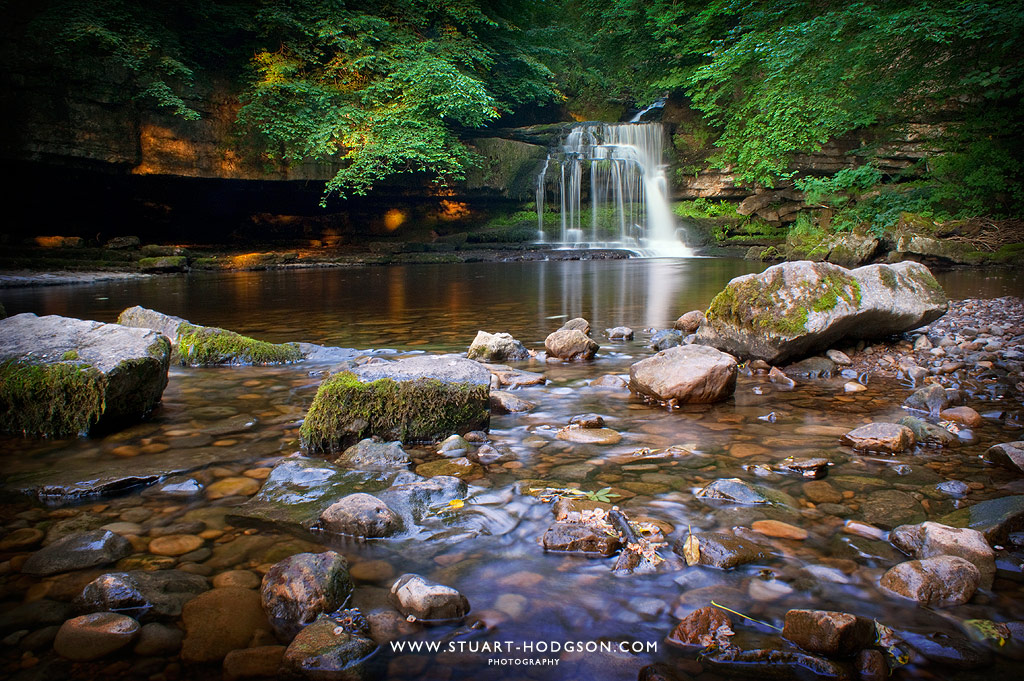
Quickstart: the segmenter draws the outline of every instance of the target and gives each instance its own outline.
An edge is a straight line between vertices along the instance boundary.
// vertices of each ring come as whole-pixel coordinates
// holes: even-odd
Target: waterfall
[[[625,248],[645,255],[689,257],[693,253],[680,240],[669,202],[663,153],[664,133],[661,123],[637,123],[607,124],[585,123],[572,128],[559,148],[550,152],[537,179],[537,200],[539,236],[541,241],[549,240],[544,230],[543,213],[548,184],[557,191],[560,216],[559,246],[563,248]],[[589,218],[584,226],[582,198],[589,194]],[[552,178],[548,178],[549,170],[556,169]]]

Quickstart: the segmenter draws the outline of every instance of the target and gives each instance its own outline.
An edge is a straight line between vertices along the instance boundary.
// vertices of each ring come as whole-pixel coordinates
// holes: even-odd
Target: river
[[[1024,603],[1020,587],[986,593],[967,606],[934,611],[890,597],[877,587],[881,573],[904,558],[887,542],[844,531],[844,520],[857,519],[879,491],[897,490],[918,499],[920,518],[938,518],[959,505],[933,488],[947,478],[984,483],[978,499],[1006,493],[1015,486],[1009,473],[993,472],[977,458],[989,444],[1020,438],[989,422],[976,429],[976,439],[951,453],[923,449],[889,460],[858,456],[838,444],[837,432],[868,422],[899,419],[909,387],[894,379],[871,380],[865,393],[845,394],[842,378],[802,381],[794,391],[779,391],[762,376],[741,375],[735,397],[721,404],[670,410],[645,404],[634,396],[588,386],[599,375],[627,373],[629,365],[650,355],[648,330],[666,328],[685,311],[704,308],[729,279],[764,267],[739,260],[697,258],[375,267],[183,275],[91,285],[13,289],[0,292],[9,315],[27,311],[112,321],[122,309],[136,304],[275,342],[304,341],[391,354],[465,351],[478,329],[510,333],[530,348],[542,349],[545,336],[571,317],[587,317],[602,348],[594,362],[574,364],[523,362],[516,367],[544,373],[548,383],[515,392],[538,406],[532,412],[492,417],[490,444],[514,452],[515,460],[490,466],[470,487],[470,496],[451,530],[402,538],[359,543],[224,525],[224,506],[245,501],[237,496],[183,502],[131,494],[50,507],[7,498],[0,508],[7,529],[77,520],[85,527],[137,518],[140,546],[174,524],[208,530],[203,548],[180,558],[153,557],[142,548],[121,567],[181,567],[210,577],[235,568],[259,573],[289,553],[325,544],[345,554],[358,578],[354,604],[367,611],[383,605],[394,577],[412,571],[460,589],[487,628],[471,630],[452,625],[417,628],[399,640],[440,642],[438,653],[400,651],[385,644],[370,663],[376,677],[399,679],[634,679],[643,665],[665,661],[706,679],[719,678],[664,640],[679,618],[712,601],[778,627],[789,608],[821,608],[854,612],[896,627],[952,631],[954,618],[1023,619]],[[280,367],[172,368],[161,407],[145,424],[102,438],[31,442],[0,439],[5,477],[52,468],[130,468],[151,457],[181,457],[201,450],[215,452],[216,463],[192,474],[205,485],[222,478],[260,478],[282,458],[301,451],[297,429],[321,379],[313,367],[302,364]],[[661,527],[669,543],[692,532],[747,528],[758,519],[776,519],[807,530],[804,540],[762,538],[772,557],[735,569],[679,568],[648,575],[614,576],[611,560],[545,553],[538,541],[553,520],[550,505],[528,494],[521,480],[542,480],[591,490],[612,486],[623,511]],[[848,512],[842,517],[813,508],[798,477],[765,473],[763,466],[791,456],[825,456],[833,462],[828,479]],[[788,494],[791,506],[740,507],[703,502],[694,493],[712,480],[736,477]],[[24,600],[67,598],[72,576],[37,579],[17,575],[8,564],[0,579],[5,610]],[[952,298],[1021,295],[1018,277],[973,272],[939,275]],[[219,678],[219,666],[183,670],[173,655],[154,662],[123,653],[108,677],[140,678],[140,668],[167,678]],[[598,412],[624,439],[610,446],[568,443],[553,436],[571,417]],[[748,647],[779,642],[772,627],[733,617],[736,641]],[[12,673],[19,665],[43,669],[53,652],[25,654],[8,645],[3,661]],[[911,664],[899,672],[923,678],[955,678],[947,667]],[[609,343],[602,330],[623,324],[636,330],[635,341]],[[104,665],[63,670],[78,679],[100,674]],[[499,658],[558,660],[539,666],[490,661]],[[493,652],[498,641],[511,643],[513,654]],[[413,459],[431,459],[431,450],[413,448]],[[1010,671],[1009,663],[999,663],[991,678]],[[665,454],[673,446],[690,452],[685,456]],[[984,409],[1012,408],[994,401]]]

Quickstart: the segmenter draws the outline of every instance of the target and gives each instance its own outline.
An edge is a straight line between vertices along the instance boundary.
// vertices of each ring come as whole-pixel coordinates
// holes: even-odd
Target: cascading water
[[[540,241],[551,241],[553,235],[546,235],[544,227],[544,205],[549,182],[557,193],[560,216],[559,246],[565,248],[625,248],[643,255],[689,257],[693,253],[679,238],[668,200],[663,154],[664,134],[661,123],[587,124],[573,127],[558,150],[550,153],[537,180],[537,203]],[[589,194],[589,217],[585,220],[581,198]]]

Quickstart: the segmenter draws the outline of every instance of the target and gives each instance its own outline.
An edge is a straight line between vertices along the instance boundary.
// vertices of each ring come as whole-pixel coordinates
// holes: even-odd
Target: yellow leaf
[[[684,557],[688,566],[693,566],[699,563],[700,555],[700,550],[699,539],[690,533],[684,543],[683,550]]]
[[[456,499],[449,501],[449,506],[454,509],[462,508],[465,505],[463,500]]]

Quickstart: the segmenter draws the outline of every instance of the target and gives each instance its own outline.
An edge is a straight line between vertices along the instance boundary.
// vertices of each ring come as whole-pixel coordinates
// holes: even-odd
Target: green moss
[[[62,354],[61,359],[63,361],[74,361],[80,358],[76,350],[69,350]]]
[[[820,285],[823,289],[814,300],[810,308],[817,312],[826,312],[835,308],[841,299],[857,307],[861,301],[861,289],[858,281],[849,275],[834,273],[830,273],[822,277]]]
[[[182,324],[178,329],[177,351],[181,364],[185,366],[204,366],[230,364],[254,364],[259,365],[287,363],[301,360],[303,356],[297,345],[292,343],[282,344],[274,344],[257,340],[229,331],[213,327],[203,327],[190,324]]]
[[[144,272],[158,272],[181,271],[185,270],[187,266],[187,258],[184,256],[163,256],[159,257],[147,257],[141,258],[138,262],[139,269]]]
[[[453,433],[485,428],[489,422],[488,387],[483,385],[450,384],[436,379],[422,378],[410,381],[396,381],[386,378],[363,383],[352,372],[342,372],[326,378],[320,386],[300,431],[303,443],[311,452],[335,452],[360,439],[374,435],[404,441],[436,441]]]
[[[886,267],[882,267],[879,271],[879,274],[881,282],[885,287],[891,290],[896,290],[898,286],[898,282],[896,276],[890,268]]]
[[[751,277],[738,283],[732,282],[713,299],[705,315],[710,321],[719,320],[753,332],[763,332],[785,336],[794,336],[804,332],[811,311],[824,312],[834,309],[841,299],[855,305],[860,305],[861,293],[859,284],[852,276],[838,273],[828,273],[821,277],[817,285],[800,284],[800,289],[783,294],[785,284],[782,270],[772,272],[770,279],[766,282],[756,277]]]
[[[0,362],[0,431],[35,437],[66,437],[86,434],[99,420],[105,410],[106,377],[93,367],[71,363],[37,365],[14,361]]]

